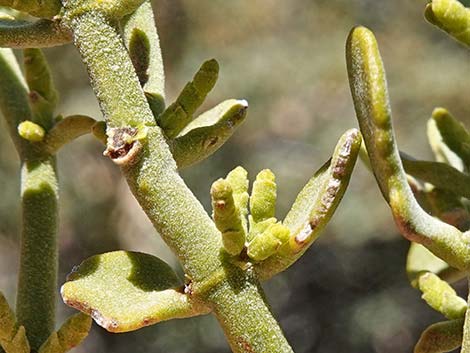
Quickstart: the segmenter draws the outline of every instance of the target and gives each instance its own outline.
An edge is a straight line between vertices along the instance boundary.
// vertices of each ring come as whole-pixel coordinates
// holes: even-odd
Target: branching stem
[[[17,301],[17,320],[20,325],[24,325],[33,351],[37,350],[54,329],[55,321],[55,309],[57,286],[57,209],[58,191],[54,157],[44,153],[34,144],[20,138],[16,130],[18,125],[22,121],[32,119],[27,100],[27,89],[13,54],[10,49],[0,49],[0,108],[8,124],[11,137],[15,143],[19,154],[22,166],[22,200],[23,226],[21,242],[21,252]]]
[[[157,126],[128,54],[116,30],[102,14],[87,11],[70,20],[69,24],[74,34],[74,39],[91,76],[92,84],[108,123],[108,154],[120,165],[133,193],[159,233],[181,261],[188,278],[188,288],[195,287],[216,272],[222,271],[225,278],[202,298],[198,298],[214,308],[215,313],[223,328],[234,352],[292,352],[269,308],[256,278],[231,264],[223,250],[220,234],[202,206],[185,184],[177,172],[177,167],[161,130]],[[131,138],[144,131],[146,136],[135,142]]]

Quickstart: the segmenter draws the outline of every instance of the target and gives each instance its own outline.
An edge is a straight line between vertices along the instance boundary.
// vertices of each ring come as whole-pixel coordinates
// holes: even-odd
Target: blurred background
[[[423,17],[424,1],[394,0],[293,0],[287,1],[161,0],[154,3],[166,72],[167,99],[171,102],[205,59],[216,57],[221,65],[219,82],[206,101],[202,111],[227,98],[246,98],[250,104],[248,118],[231,139],[214,156],[182,173],[189,186],[210,213],[209,190],[211,183],[238,165],[246,167],[252,180],[260,169],[269,168],[278,176],[278,218],[283,218],[298,193],[314,172],[329,158],[338,138],[346,129],[357,126],[349,91],[344,54],[345,40],[352,26],[363,23],[376,33],[387,70],[396,132],[401,149],[419,158],[432,159],[426,138],[425,124],[435,106],[444,106],[470,126],[470,52],[425,21]],[[404,268],[408,243],[398,233],[373,178],[362,164],[358,163],[349,188],[335,216],[321,237],[297,264],[265,284],[269,301],[295,352],[379,352],[384,353],[411,352],[421,332],[430,324],[443,319],[420,300],[420,293],[409,286]],[[60,265],[59,284],[72,267],[93,254],[119,249],[142,251],[159,256],[178,269],[178,264],[154,230],[129,191],[117,167],[102,155],[103,147],[88,135],[65,147],[58,157],[61,186]],[[109,334],[95,324],[85,343],[72,352],[133,352],[198,353],[230,351],[215,318],[209,316],[163,323],[128,334]],[[0,287],[12,304],[15,298],[20,224],[18,162],[4,123],[0,121]],[[82,113],[102,119],[96,100],[90,88],[85,69],[73,45],[46,50],[62,100],[58,114]],[[60,321],[74,311],[58,303]],[[458,289],[465,295],[464,284]]]

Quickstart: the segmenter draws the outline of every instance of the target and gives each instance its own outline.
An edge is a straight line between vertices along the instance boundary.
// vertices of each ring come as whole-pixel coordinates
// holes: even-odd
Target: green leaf
[[[432,2],[426,6],[425,15],[426,19],[432,24],[443,30],[462,43],[470,46],[470,9],[466,8],[462,3],[457,0],[432,0]]]
[[[69,116],[57,122],[48,133],[45,140],[46,147],[49,153],[53,154],[57,152],[61,147],[79,137],[86,134],[91,133],[93,128],[97,122],[93,118],[83,115],[72,115],[74,116]]]
[[[57,332],[53,332],[46,341],[39,349],[39,353],[64,353],[79,345],[88,335],[91,327],[92,321],[90,317],[82,313],[78,313],[70,317],[61,327]]]
[[[428,120],[427,129],[428,140],[432,150],[435,156],[435,159],[439,162],[445,163],[453,167],[462,173],[464,170],[464,164],[461,158],[446,145],[440,132],[435,120],[432,118]]]
[[[400,153],[401,160],[406,173],[431,184],[438,188],[449,191],[457,195],[463,196],[470,199],[470,176],[459,171],[451,166],[444,163],[438,162],[422,161],[416,160],[402,153]]]
[[[106,132],[107,128],[107,125],[105,121],[96,121],[96,123],[92,126],[91,131],[91,132],[96,139],[97,139],[105,145],[107,144],[107,136]]]
[[[2,292],[0,292],[0,340],[10,340],[15,332],[16,326],[16,320],[14,314]]]
[[[447,321],[436,323],[428,327],[422,334],[414,349],[414,353],[440,353],[449,352],[454,350],[461,346],[463,337],[463,331],[464,319],[456,319],[458,320]]]
[[[26,334],[24,326],[20,326],[16,332],[13,338],[9,340],[0,339],[0,343],[6,353],[30,353],[30,346]]]
[[[251,241],[248,245],[247,253],[250,258],[256,261],[262,261],[268,258],[276,253],[280,249],[282,245],[289,241],[290,234],[290,230],[285,226],[280,223],[270,224],[263,232],[256,235]]]
[[[19,1],[15,0],[0,0],[0,6],[6,6],[11,7],[17,10],[26,12],[36,17],[51,18],[59,13],[62,6],[60,0],[23,0]]]
[[[58,98],[58,94],[55,88],[46,58],[40,49],[32,48],[24,49],[24,62],[25,76],[30,92],[30,103],[35,121],[41,125],[47,130],[51,127],[53,114],[57,104]]]
[[[346,49],[348,70],[351,90],[357,117],[367,149],[372,168],[383,195],[390,206],[400,233],[409,240],[423,244],[436,255],[451,265],[461,270],[466,270],[470,268],[470,254],[468,238],[457,229],[427,214],[419,205],[414,197],[401,162],[393,131],[390,106],[387,89],[385,72],[376,41],[372,32],[363,27],[357,27],[352,30],[348,38]]]
[[[234,256],[240,254],[244,247],[246,235],[244,230],[240,212],[234,201],[232,188],[229,182],[223,179],[220,179],[212,184],[211,191],[213,214],[213,218],[217,229],[221,232],[224,248],[229,254]]]
[[[440,279],[439,277],[432,273],[428,272],[420,275],[417,281],[417,287],[423,293],[422,297],[432,308],[441,313],[448,319],[454,319],[463,318],[465,315],[467,307],[466,301],[457,295],[454,289],[446,282]]]
[[[164,262],[153,256],[141,253],[121,251],[116,251],[94,256],[86,260],[68,276],[68,281],[63,286],[61,292],[63,300],[66,304],[92,316],[97,324],[112,332],[122,332],[135,330],[148,325],[173,318],[193,316],[201,313],[192,304],[187,296],[174,288],[180,286],[180,282],[173,270]]]
[[[232,99],[223,102],[210,110],[202,114],[185,127],[171,145],[172,153],[180,169],[192,165],[201,161],[209,156],[219,149],[232,135],[236,129],[245,120],[248,105],[246,101]]]
[[[248,206],[249,198],[248,189],[249,185],[248,174],[244,168],[239,166],[227,174],[226,180],[229,182],[233,192],[234,201],[240,213],[242,220],[243,228],[246,235],[248,232],[247,222],[246,220],[248,213]]]
[[[284,223],[291,231],[295,236],[296,247],[303,247],[305,243],[311,242],[317,238],[320,232],[332,216],[345,192],[360,149],[361,139],[359,132],[354,129],[347,131],[340,139],[336,147],[332,158],[319,169],[309,181],[297,197],[291,209],[285,218]]]
[[[111,0],[113,1],[105,0],[67,0],[64,4],[65,9],[62,13],[63,17],[65,17],[68,22],[86,13],[99,13],[111,20],[117,21],[137,10],[146,0]]]
[[[448,111],[443,108],[436,108],[433,112],[432,119],[435,123],[444,144],[458,156],[463,162],[467,170],[470,168],[470,135],[464,125],[453,117]]]
[[[155,117],[162,113],[165,107],[164,76],[163,62],[160,47],[158,34],[155,24],[155,20],[150,1],[145,1],[136,11],[122,20],[121,25],[123,34],[124,42],[128,50],[133,64],[151,109]]]
[[[270,169],[265,169],[259,172],[254,183],[250,199],[250,215],[254,223],[258,223],[275,216],[275,210],[277,194],[277,187],[275,181],[275,176]]]
[[[325,226],[332,217],[346,190],[359,153],[361,142],[361,136],[355,128],[345,132],[338,142],[331,159],[318,170],[298,195],[291,209],[282,224],[290,230],[291,236],[288,242],[280,249],[278,253],[257,266],[257,270],[262,279],[266,279],[284,270],[296,261],[320,235]]]
[[[219,66],[216,60],[212,59],[203,63],[191,82],[186,85],[174,103],[173,103],[159,116],[158,121],[159,126],[163,129],[167,137],[171,139],[176,137],[192,119],[195,112],[203,103],[207,95],[213,88],[218,78]]]
[[[425,272],[430,272],[449,282],[455,282],[465,277],[465,273],[449,266],[447,263],[436,256],[420,244],[411,242],[407,257],[406,269],[408,277],[413,287],[418,287],[418,279],[421,274]]]

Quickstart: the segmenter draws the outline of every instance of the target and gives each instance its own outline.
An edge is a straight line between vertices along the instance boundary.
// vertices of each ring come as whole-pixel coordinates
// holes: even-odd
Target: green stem
[[[41,344],[45,341],[54,328],[55,318],[55,308],[57,285],[57,248],[56,243],[57,221],[57,197],[58,192],[54,158],[42,152],[40,147],[20,138],[17,132],[17,127],[22,121],[33,119],[28,104],[27,96],[28,92],[13,54],[10,49],[0,49],[0,107],[9,127],[10,134],[17,148],[22,164],[22,191],[23,225],[21,244],[21,251],[17,300],[17,324],[25,326],[33,351],[37,350]]]
[[[462,346],[461,353],[470,353],[470,291],[469,294],[467,306],[467,311],[465,317],[464,328]],[[469,291],[470,289],[470,277],[468,277],[469,285]]]
[[[222,327],[233,352],[238,353],[263,353],[267,352],[286,353],[293,352],[282,331],[272,314],[270,309],[264,297],[264,294],[259,282],[250,271],[244,272],[237,268],[226,268],[228,278],[209,296],[214,306],[214,313]]]
[[[134,127],[147,125],[147,137],[140,143],[135,143],[133,149],[123,158],[118,159],[123,171],[134,194],[155,227],[182,262],[188,276],[194,280],[202,279],[220,266],[218,257],[221,244],[220,234],[203,208],[178,174],[176,165],[162,132],[155,124],[154,118],[138,80],[129,57],[116,31],[100,14],[86,13],[71,22],[77,46],[87,66],[103,112],[109,125],[116,127]],[[132,150],[136,150],[139,158],[132,161]]]
[[[258,282],[249,271],[245,272],[229,264],[229,260],[223,257],[222,243],[220,234],[202,206],[185,184],[177,172],[177,167],[161,130],[157,127],[129,57],[115,29],[100,13],[85,13],[73,18],[70,22],[76,44],[92,78],[92,84],[104,114],[111,128],[108,128],[108,152],[118,146],[124,146],[117,157],[109,153],[116,163],[120,165],[134,195],[160,234],[181,261],[189,281],[188,288],[195,288],[192,294],[212,306],[234,351],[239,352],[269,352],[292,352],[278,325],[269,310]],[[133,129],[145,129],[147,135],[139,141],[131,141],[120,138]]]
[[[72,38],[70,32],[62,26],[59,21],[41,20],[35,22],[17,21],[10,21],[0,20],[0,47],[19,48],[39,48],[63,45],[71,42]]]
[[[25,326],[32,349],[37,350],[53,331],[55,324],[55,311],[57,287],[57,246],[56,235],[57,231],[58,189],[54,157],[47,157],[41,160],[23,161],[22,166],[22,202],[23,224],[21,243],[20,265],[17,298],[17,319],[19,324]]]

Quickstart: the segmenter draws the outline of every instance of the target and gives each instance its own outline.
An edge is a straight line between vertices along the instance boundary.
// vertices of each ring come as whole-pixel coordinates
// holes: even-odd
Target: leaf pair
[[[194,119],[194,115],[216,83],[219,71],[219,65],[215,59],[204,62],[191,81],[187,83],[175,101],[165,109],[164,72],[157,30],[153,24],[154,20],[152,9],[149,2],[145,2],[136,12],[121,21],[122,36],[139,80],[157,123],[164,132],[168,140],[174,158],[179,169],[198,163],[212,154],[222,146],[244,120],[246,116],[248,105],[246,101],[231,99],[225,101]]]
[[[57,332],[53,332],[46,341],[39,348],[38,353],[64,353],[76,346],[87,336],[91,326],[91,319],[85,315],[80,313],[70,317],[61,327]],[[4,349],[6,353],[30,353],[30,347],[24,326],[19,326],[16,322],[15,316],[2,293],[0,291],[0,346]]]
[[[43,151],[51,155],[56,153],[60,148],[78,137],[91,132],[97,121],[87,116],[79,115],[75,115],[64,118],[60,116],[54,119],[54,111],[57,105],[58,95],[53,83],[52,77],[45,57],[40,49],[29,48],[24,50],[24,62],[25,80],[28,87],[28,93],[29,103],[31,110],[31,120],[25,120],[19,123],[17,127],[17,131],[21,138],[33,143]]]

